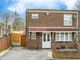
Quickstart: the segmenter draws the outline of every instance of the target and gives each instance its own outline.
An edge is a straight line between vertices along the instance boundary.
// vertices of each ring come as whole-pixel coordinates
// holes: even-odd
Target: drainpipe
[[[77,21],[76,28],[78,29],[78,11],[77,14]],[[78,41],[78,31],[77,29],[76,35],[77,33],[77,43]]]

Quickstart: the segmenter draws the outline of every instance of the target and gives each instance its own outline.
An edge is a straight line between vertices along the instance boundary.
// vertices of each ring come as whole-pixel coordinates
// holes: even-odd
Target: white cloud
[[[12,5],[13,6],[11,6],[7,8],[11,11],[15,11],[15,10],[20,13],[24,13],[27,8],[42,8],[40,7],[45,8],[43,7],[49,8],[53,8],[57,5],[60,5],[56,3],[59,2],[61,2],[67,6],[67,9],[72,9],[74,6],[74,4],[76,0],[19,0],[19,1]]]
[[[67,5],[67,9],[73,9],[76,1],[78,0],[66,0],[65,3]]]
[[[9,7],[8,9],[12,11],[15,11],[23,13],[24,9],[25,11],[25,6],[20,3],[16,4],[15,4]]]

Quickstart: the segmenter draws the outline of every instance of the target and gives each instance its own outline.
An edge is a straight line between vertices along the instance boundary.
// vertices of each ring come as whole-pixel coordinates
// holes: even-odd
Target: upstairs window
[[[72,14],[64,14],[64,26],[72,26]]]
[[[38,19],[39,18],[38,14],[32,14],[31,18],[34,19]]]

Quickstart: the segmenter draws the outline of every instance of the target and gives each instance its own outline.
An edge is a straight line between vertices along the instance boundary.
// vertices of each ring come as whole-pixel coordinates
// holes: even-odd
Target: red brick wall
[[[63,25],[64,19],[64,14],[66,14],[66,12],[64,13],[49,13],[49,15],[45,15],[48,13],[44,12],[35,12],[33,13],[38,13],[39,14],[39,18],[36,20],[32,20],[31,15],[33,12],[28,12],[27,15],[27,20],[28,24],[27,22],[28,26],[33,27],[64,27],[64,23]],[[73,26],[76,26],[76,20],[73,20]],[[70,13],[73,14],[75,13]]]
[[[78,22],[80,28],[80,10],[78,13]]]
[[[0,38],[0,52],[5,50],[10,47],[11,43],[10,40],[10,36],[2,36],[4,37]]]
[[[80,30],[80,10],[78,13],[78,22],[79,32]],[[80,44],[80,32],[77,34],[79,34],[78,39],[78,44]]]
[[[42,35],[41,37],[42,33],[39,34],[38,33],[36,37],[38,38],[34,39],[29,39],[28,37],[26,41],[27,43],[26,42],[27,48],[37,48],[35,49],[40,48],[42,48]]]

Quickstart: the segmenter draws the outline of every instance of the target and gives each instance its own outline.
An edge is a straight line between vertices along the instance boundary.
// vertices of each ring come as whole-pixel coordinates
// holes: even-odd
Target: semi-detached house
[[[80,35],[79,31],[80,23],[80,11],[74,10],[60,10],[44,9],[27,9],[26,14],[26,33],[27,41],[26,39],[27,48],[52,48],[53,46],[57,46],[57,49],[62,48],[75,48],[76,43],[78,45],[80,45],[80,37],[79,39]]]

